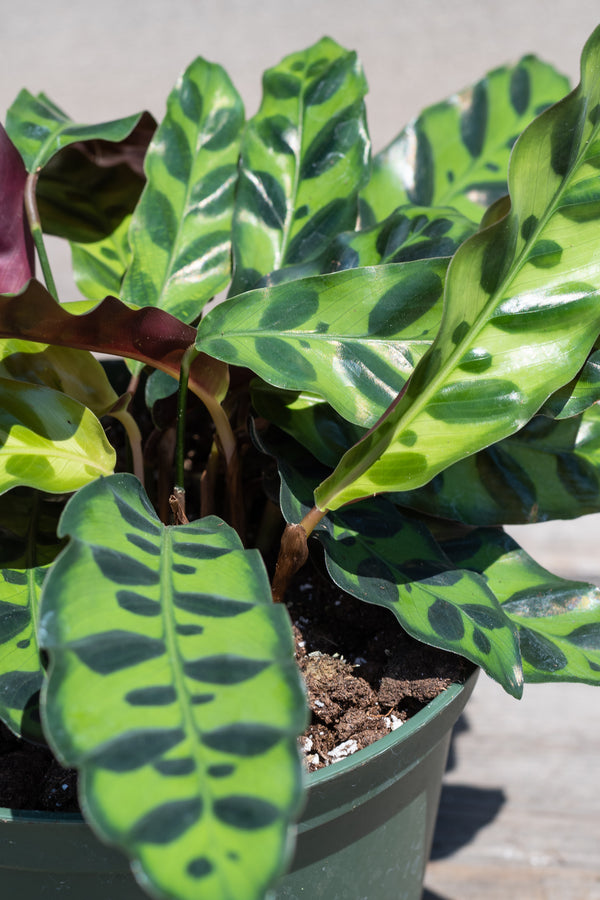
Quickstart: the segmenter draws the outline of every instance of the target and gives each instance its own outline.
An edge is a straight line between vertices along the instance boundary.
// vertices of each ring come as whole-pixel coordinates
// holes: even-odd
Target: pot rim
[[[391,748],[408,740],[426,727],[429,722],[449,706],[465,690],[468,698],[473,689],[479,673],[477,666],[464,682],[451,684],[402,725],[366,747],[335,763],[307,775],[305,782],[307,789],[320,787],[352,770],[365,765],[383,755]],[[84,817],[80,813],[29,810],[15,810],[0,806],[0,824],[5,823],[20,824],[49,822],[76,825],[86,824]]]

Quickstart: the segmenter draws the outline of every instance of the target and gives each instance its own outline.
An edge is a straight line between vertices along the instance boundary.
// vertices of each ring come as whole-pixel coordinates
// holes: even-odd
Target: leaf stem
[[[184,353],[181,360],[177,407],[176,467],[175,484],[175,490],[184,491],[184,462],[186,417],[188,384],[191,365],[194,359],[199,355],[200,351],[196,349],[195,345],[190,345]]]
[[[306,515],[300,524],[287,524],[283,534],[272,584],[272,592],[273,602],[283,602],[287,590],[292,579],[308,558],[308,549],[307,538],[327,513],[315,506]]]
[[[130,396],[127,392],[123,398],[119,399],[109,414],[120,422],[126,433],[131,450],[133,473],[144,486],[144,461],[142,447],[142,439],[140,430],[134,418],[128,410],[127,406],[130,400]]]
[[[24,193],[24,203],[30,229],[40,262],[46,286],[53,298],[58,302],[58,294],[50,266],[44,243],[42,227],[36,200],[36,189],[39,174],[39,170],[28,175],[26,181]]]

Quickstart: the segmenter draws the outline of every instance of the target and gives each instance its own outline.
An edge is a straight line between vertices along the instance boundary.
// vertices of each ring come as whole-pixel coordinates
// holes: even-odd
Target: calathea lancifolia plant
[[[23,91],[9,110],[0,139],[0,415],[1,447],[0,714],[15,733],[48,741],[59,760],[80,770],[81,809],[97,833],[129,854],[140,882],[157,898],[261,898],[289,856],[289,827],[301,804],[302,770],[295,745],[307,718],[286,606],[272,602],[267,566],[274,497],[263,496],[260,473],[278,462],[277,500],[287,523],[274,584],[276,600],[311,545],[319,547],[333,582],[366,602],[383,605],[418,640],[464,655],[519,697],[524,681],[600,681],[600,593],[593,586],[562,580],[539,567],[499,526],[600,511],[600,71],[600,29],[583,49],[581,84],[569,95],[565,79],[533,56],[491,72],[473,88],[423,112],[372,162],[364,110],[365,80],[355,56],[327,38],[266,72],[261,110],[246,123],[238,94],[221,68],[198,58],[178,81],[159,127],[147,114],[95,126],[75,124],[48,97]],[[43,232],[70,240],[76,282],[86,299],[67,307],[57,295],[44,247]],[[129,387],[115,392],[93,351],[127,359]],[[116,454],[104,431],[116,417],[124,427],[130,451]],[[34,246],[45,284],[34,278]],[[227,300],[205,307],[230,285]],[[151,434],[142,451],[140,429]]]

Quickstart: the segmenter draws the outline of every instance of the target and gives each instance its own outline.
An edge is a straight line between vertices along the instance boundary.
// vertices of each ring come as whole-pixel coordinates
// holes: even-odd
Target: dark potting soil
[[[309,772],[323,767],[370,744],[396,728],[454,682],[463,682],[472,670],[472,665],[460,657],[418,643],[403,631],[389,610],[361,602],[334,587],[309,566],[297,575],[286,601],[294,627],[297,662],[305,680],[312,721],[300,742]],[[0,723],[0,808],[78,812],[76,772],[61,767],[48,749],[19,740]]]

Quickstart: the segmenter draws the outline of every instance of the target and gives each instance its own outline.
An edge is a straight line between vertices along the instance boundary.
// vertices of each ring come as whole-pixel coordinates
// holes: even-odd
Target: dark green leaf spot
[[[132,838],[135,842],[165,845],[173,842],[193,826],[200,817],[202,812],[202,801],[199,797],[189,800],[170,801],[155,808],[140,819],[133,827],[131,833]]]
[[[283,115],[276,115],[262,120],[257,124],[257,130],[260,138],[267,148],[274,153],[289,155],[294,155],[293,145],[296,139],[296,130],[291,121]]]
[[[456,607],[448,602],[438,598],[428,609],[428,620],[431,627],[435,633],[444,639],[451,642],[460,641],[464,636],[464,625],[460,614]]]
[[[475,628],[473,632],[473,642],[481,654],[488,655],[491,651],[492,647],[490,641],[483,631],[477,628]]]
[[[584,650],[593,651],[600,651],[600,622],[594,622],[579,627],[573,631],[567,636],[569,641],[576,646]]]
[[[236,656],[232,654],[223,654],[184,663],[184,670],[186,675],[194,680],[206,682],[210,684],[220,684],[224,685],[239,684],[252,678],[264,671],[271,663],[267,661],[254,660]]]
[[[253,608],[253,604],[249,602],[230,599],[215,594],[193,593],[186,593],[174,592],[174,602],[177,607],[186,611],[202,616],[221,618],[233,617],[241,614]]]
[[[132,771],[145,765],[177,746],[185,737],[185,732],[180,729],[163,730],[153,729],[148,729],[127,733],[100,746],[93,753],[94,764],[114,772],[123,772]]]
[[[67,646],[75,653],[82,663],[95,672],[102,675],[107,675],[164,655],[166,649],[163,641],[154,639],[138,634],[126,631],[114,630],[86,636],[72,642]]]
[[[488,118],[488,97],[485,85],[481,82],[474,87],[470,105],[461,116],[460,125],[461,138],[470,155],[475,158],[481,156],[485,140]]]
[[[236,768],[234,765],[228,764],[219,764],[210,766],[207,770],[207,774],[211,777],[216,778],[220,778],[227,777],[235,772]]]
[[[225,548],[215,547],[206,544],[196,543],[188,543],[175,540],[173,543],[173,552],[178,555],[188,558],[192,558],[198,561],[214,560],[223,556],[231,551]]]
[[[244,757],[252,757],[265,753],[277,744],[282,739],[282,733],[277,729],[265,725],[245,723],[238,723],[233,725],[223,727],[202,735],[202,742],[210,748],[221,752]]]
[[[430,269],[419,267],[411,271],[411,276],[408,282],[411,290],[407,291],[407,283],[401,283],[385,292],[379,299],[369,315],[368,324],[368,336],[390,337],[398,334],[425,315],[440,300],[443,290],[442,281],[438,274]]]
[[[482,348],[473,348],[464,355],[459,365],[460,369],[469,373],[479,374],[489,369],[492,364],[493,359],[490,353],[486,350]]]
[[[263,77],[263,91],[277,99],[284,100],[293,98],[299,96],[301,89],[301,83],[298,77],[273,70],[268,70]]]
[[[136,615],[149,616],[158,616],[161,612],[161,607],[159,602],[134,592],[121,590],[116,593],[116,598],[118,603],[121,608]]]
[[[154,556],[160,556],[161,551],[159,546],[135,533],[126,533],[125,537],[128,541],[139,549]]]
[[[177,777],[186,776],[192,774],[196,769],[196,763],[192,757],[185,757],[178,759],[163,759],[153,763],[154,768],[163,775]]]
[[[470,324],[466,321],[462,321],[454,330],[451,339],[453,344],[457,345],[468,335],[470,328]]]
[[[115,550],[97,546],[93,546],[91,550],[95,562],[98,566],[105,578],[116,584],[148,586],[159,584],[160,579],[160,573],[139,562],[135,559]]]
[[[193,575],[196,571],[196,567],[184,564],[174,563],[172,566],[172,570],[176,573],[184,575]]]
[[[299,351],[284,340],[278,338],[260,337],[255,339],[255,346],[257,354],[267,360],[275,371],[289,373],[294,380],[299,380],[306,385],[315,382],[317,378],[314,368],[308,359]]]
[[[276,806],[259,798],[237,795],[233,795],[215,801],[213,809],[216,817],[225,824],[231,827],[243,830],[255,830],[267,827],[272,824],[279,818],[280,814]]]
[[[417,440],[418,436],[416,432],[409,429],[401,433],[398,440],[402,445],[410,447],[414,446]]]
[[[512,73],[510,81],[510,100],[513,107],[518,116],[524,115],[529,105],[531,97],[531,90],[530,77],[526,68],[522,66],[517,66]]]
[[[554,241],[550,240],[540,240],[534,246],[530,252],[528,257],[528,261],[537,268],[551,268],[559,264],[561,260],[563,251],[561,246]]]
[[[319,295],[317,290],[306,288],[301,290],[296,289],[292,292],[287,291],[275,293],[273,299],[267,302],[266,308],[259,321],[258,328],[262,331],[291,331],[298,328],[314,316],[319,308]]]
[[[568,660],[558,646],[540,634],[528,628],[519,626],[519,636],[521,653],[524,660],[537,670],[544,672],[553,672],[561,670],[567,666]]]
[[[187,866],[187,872],[192,878],[201,879],[207,876],[213,871],[214,867],[213,865],[207,857],[196,857],[195,859],[191,860]]]
[[[131,705],[136,706],[162,706],[169,705],[175,702],[177,698],[174,688],[170,686],[150,686],[129,691],[125,696],[125,701]]]

